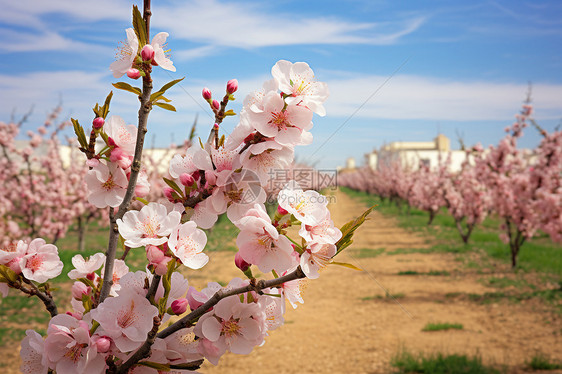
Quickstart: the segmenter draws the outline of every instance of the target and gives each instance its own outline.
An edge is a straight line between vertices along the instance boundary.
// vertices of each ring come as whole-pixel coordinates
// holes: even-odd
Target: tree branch
[[[143,78],[143,84],[142,95],[139,97],[140,101],[140,108],[138,114],[138,129],[135,150],[128,186],[123,201],[114,217],[109,221],[112,228],[110,232],[108,247],[106,254],[105,270],[102,288],[99,301],[100,304],[109,294],[110,288],[112,284],[113,271],[113,267],[116,254],[116,249],[119,236],[116,222],[123,217],[126,212],[133,197],[137,179],[141,169],[141,163],[144,140],[147,130],[148,116],[152,108],[152,104],[150,100],[150,96],[153,88],[151,76],[148,71]],[[144,0],[144,18],[146,26],[147,38],[149,41],[150,19],[151,15],[150,4],[150,0]]]
[[[152,330],[148,334],[147,340],[143,344],[126,362],[121,365],[117,367],[116,374],[126,373],[131,368],[141,360],[150,356],[151,347],[156,339],[158,329],[160,325],[161,321],[158,316],[154,317],[153,326]]]
[[[290,273],[281,277],[269,280],[261,280],[252,282],[247,286],[229,290],[222,289],[218,291],[206,302],[198,308],[165,329],[158,333],[158,338],[165,338],[168,336],[181,329],[191,326],[193,322],[204,314],[221,300],[227,297],[253,291],[259,292],[264,289],[280,285],[290,281],[306,277],[300,266],[297,269]]]

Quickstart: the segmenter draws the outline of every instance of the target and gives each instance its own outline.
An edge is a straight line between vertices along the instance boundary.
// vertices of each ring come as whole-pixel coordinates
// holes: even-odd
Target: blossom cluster
[[[154,187],[142,169],[132,165],[137,158],[139,129],[116,115],[107,118],[111,94],[103,106],[96,105],[89,143],[77,121],[72,120],[89,169],[84,178],[87,188],[87,200],[98,208],[109,208],[112,226],[122,239],[124,256],[115,260],[115,254],[96,253],[88,258],[74,255],[68,278],[73,279],[71,309],[59,315],[46,281],[60,275],[63,266],[55,246],[39,238],[30,242],[20,241],[0,249],[0,289],[4,294],[9,286],[41,297],[52,316],[45,337],[30,329],[22,343],[22,372],[27,373],[89,373],[120,372],[119,367],[149,373],[199,366],[203,358],[216,365],[225,352],[247,354],[263,343],[268,333],[283,324],[286,301],[294,308],[304,301],[302,293],[304,279],[315,279],[341,249],[338,245],[343,235],[331,220],[327,198],[316,191],[303,189],[294,180],[287,183],[277,194],[277,209],[271,218],[266,209],[266,190],[272,170],[283,170],[294,162],[294,146],[310,144],[313,113],[325,116],[324,102],[329,94],[327,84],[317,81],[307,63],[281,60],[272,69],[273,78],[245,99],[239,122],[230,136],[219,138],[219,123],[232,112],[224,109],[239,87],[236,79],[228,82],[224,99],[219,103],[206,88],[202,94],[215,114],[216,122],[207,143],[199,141],[171,159],[164,187],[160,192],[166,199],[150,202],[145,199]],[[240,231],[236,240],[238,250],[233,261],[246,278],[233,278],[225,288],[214,282],[197,291],[180,272],[181,268],[200,269],[208,263],[209,257],[204,251],[207,241],[206,229],[211,228],[223,213]],[[163,49],[167,33],[157,34],[150,44],[142,45],[138,22],[134,29],[127,29],[127,42],[111,68],[115,77],[149,78],[153,65],[176,71]],[[126,262],[127,252],[144,248],[148,265],[144,271],[131,272]],[[252,275],[253,265],[263,273],[271,273],[274,279],[258,282]],[[143,204],[139,209],[130,209],[130,194]],[[290,238],[289,227],[298,227],[298,238]],[[136,92],[134,87],[124,84],[113,86]],[[179,322],[169,322],[171,316],[180,316]],[[153,103],[166,91],[163,87]],[[344,238],[349,243],[351,233]]]

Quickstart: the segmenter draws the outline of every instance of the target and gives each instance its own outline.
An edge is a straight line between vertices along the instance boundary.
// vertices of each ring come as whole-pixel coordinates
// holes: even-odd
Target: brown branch
[[[247,286],[229,290],[222,289],[218,291],[206,302],[198,308],[165,329],[158,333],[158,338],[165,338],[177,331],[191,326],[193,322],[204,314],[221,300],[227,297],[253,291],[259,292],[263,289],[281,285],[282,284],[294,280],[306,277],[306,276],[299,265],[296,270],[284,276],[269,280],[260,280],[256,282],[255,279]]]
[[[153,326],[152,330],[148,334],[147,340],[143,344],[126,362],[121,365],[117,367],[116,374],[126,373],[131,368],[141,360],[150,356],[151,351],[151,347],[156,339],[159,326],[161,322],[160,318],[158,316],[154,317]]]
[[[43,292],[37,288],[37,286],[27,279],[22,277],[23,281],[30,286],[29,288],[23,287],[23,285],[14,282],[10,282],[10,286],[14,288],[19,289],[23,292],[31,296],[37,296],[41,300],[52,317],[56,316],[58,314],[58,310],[56,304],[53,299],[50,293]]]
[[[143,78],[143,84],[142,95],[139,96],[140,102],[140,108],[138,114],[138,129],[135,150],[128,186],[123,201],[114,217],[110,218],[110,224],[111,228],[110,233],[108,247],[106,254],[105,270],[102,288],[98,303],[101,303],[109,294],[110,288],[112,284],[113,268],[116,252],[117,244],[119,236],[117,224],[117,220],[122,218],[126,212],[133,197],[137,179],[141,169],[141,163],[144,140],[147,130],[148,116],[152,108],[150,97],[153,87],[150,73],[146,71],[146,75]],[[143,17],[146,25],[147,38],[149,41],[150,19],[151,15],[150,4],[150,0],[144,0],[144,13]]]

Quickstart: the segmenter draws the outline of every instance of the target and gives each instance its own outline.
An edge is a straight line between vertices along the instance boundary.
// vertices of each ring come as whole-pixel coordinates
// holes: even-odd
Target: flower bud
[[[227,88],[226,88],[228,93],[231,94],[237,91],[238,87],[238,83],[237,79],[232,79],[227,82]]]
[[[277,211],[281,216],[287,215],[288,213],[288,211],[283,208],[279,205],[278,204]]]
[[[89,280],[93,281],[95,280],[97,275],[93,272],[92,272],[88,274],[87,273],[86,278]]]
[[[206,87],[202,89],[202,95],[205,100],[210,100],[212,98],[212,94],[210,90]]]
[[[163,192],[167,199],[172,202],[176,200],[175,199],[173,196],[173,194],[174,190],[170,187],[164,187],[163,190]]]
[[[96,340],[95,344],[98,352],[101,353],[105,353],[109,351],[111,344],[111,339],[105,336],[103,336]]]
[[[190,187],[194,184],[195,180],[194,179],[190,174],[184,173],[182,174],[181,174],[179,178],[182,185]]]
[[[155,52],[153,47],[149,44],[148,44],[144,46],[141,51],[141,57],[143,61],[150,61],[154,58]]]
[[[127,76],[132,79],[138,79],[141,75],[140,71],[138,69],[134,68],[129,68],[127,72]]]
[[[151,264],[155,264],[159,263],[163,260],[165,256],[163,252],[157,247],[153,245],[147,245],[146,250],[147,258]]]
[[[220,104],[217,100],[213,100],[212,103],[213,108],[217,110],[219,110],[220,106]]]
[[[235,255],[235,264],[238,268],[244,272],[250,267],[250,264],[245,261],[240,255],[238,251]]]
[[[78,300],[82,300],[82,296],[84,295],[88,295],[91,291],[91,287],[87,286],[81,282],[77,281],[73,285],[71,289],[72,297]]]
[[[191,174],[194,179],[195,181],[196,179],[196,181],[200,179],[200,172],[201,171],[197,170]]]
[[[100,117],[96,117],[93,121],[93,126],[95,129],[99,129],[103,126],[105,122],[104,118]]]
[[[188,305],[188,300],[185,298],[179,298],[181,299],[174,300],[171,305],[171,308],[174,314],[179,315],[180,315],[186,312]]]

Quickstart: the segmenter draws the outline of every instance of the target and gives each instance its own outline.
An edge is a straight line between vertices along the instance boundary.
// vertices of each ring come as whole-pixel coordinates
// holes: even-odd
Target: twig
[[[146,71],[146,75],[143,78],[143,84],[142,95],[139,97],[140,101],[140,108],[138,114],[138,130],[134,156],[131,168],[131,172],[127,189],[123,201],[114,217],[110,217],[110,224],[111,228],[109,239],[108,248],[106,254],[105,270],[102,289],[100,295],[99,304],[109,295],[110,288],[112,284],[113,268],[116,252],[117,244],[119,236],[117,224],[117,220],[122,218],[126,212],[133,197],[137,179],[141,169],[141,162],[144,140],[147,130],[148,116],[152,108],[150,97],[153,87],[150,73]],[[144,13],[143,17],[146,25],[147,40],[149,36],[151,12],[150,8],[151,0],[144,0]]]
[[[125,373],[136,364],[141,360],[150,356],[151,347],[156,339],[157,333],[159,327],[161,322],[160,317],[156,316],[153,321],[153,328],[148,334],[147,340],[143,344],[126,362],[121,365],[117,367],[116,373],[118,374]]]
[[[222,289],[218,291],[206,302],[198,308],[165,329],[158,333],[157,337],[163,339],[181,329],[191,326],[193,322],[204,314],[221,300],[227,297],[253,291],[259,292],[264,289],[280,285],[287,282],[306,277],[300,266],[294,271],[281,277],[269,280],[262,280],[253,282],[247,286],[229,290]]]

